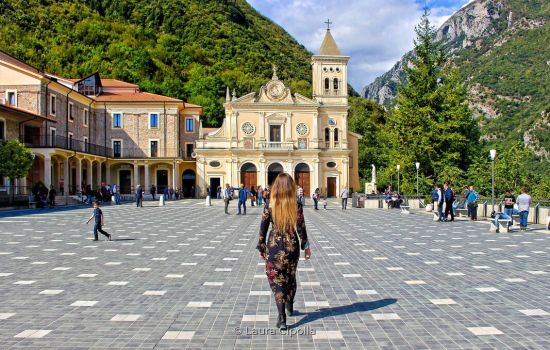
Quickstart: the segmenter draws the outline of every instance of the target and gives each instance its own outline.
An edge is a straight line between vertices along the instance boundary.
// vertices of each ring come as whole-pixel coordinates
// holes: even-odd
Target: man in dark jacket
[[[142,188],[140,184],[138,184],[136,191],[136,206],[139,207],[143,207],[143,203],[142,205],[143,199],[143,192]]]
[[[239,190],[239,194],[238,211],[237,215],[241,215],[241,205],[243,208],[243,215],[246,215],[246,201],[250,193],[248,189],[246,188],[244,184],[241,184],[240,188],[239,188],[235,190]]]
[[[448,182],[447,181],[444,185],[445,191],[444,190],[445,198],[445,222],[446,220],[447,222],[449,213],[450,213],[451,217],[450,221],[454,221],[454,217],[453,204],[455,199],[453,190]]]

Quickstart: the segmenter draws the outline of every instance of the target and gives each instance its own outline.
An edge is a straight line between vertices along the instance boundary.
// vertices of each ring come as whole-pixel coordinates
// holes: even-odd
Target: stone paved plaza
[[[305,215],[313,254],[312,261],[300,261],[296,302],[297,316],[288,318],[292,334],[281,335],[275,328],[277,313],[259,257],[255,249],[260,216],[259,208],[249,208],[247,216],[225,215],[218,201],[211,207],[204,207],[203,202],[186,200],[159,207],[148,201],[143,209],[128,205],[104,207],[105,229],[113,234],[114,241],[92,242],[92,225],[83,224],[92,212],[89,208],[0,213],[0,349],[249,349],[479,349],[550,349],[550,235],[536,231],[489,234],[487,224],[462,221],[451,223],[433,223],[430,216],[420,214],[402,215],[397,210],[353,209],[343,212],[334,205],[327,211],[306,208]]]

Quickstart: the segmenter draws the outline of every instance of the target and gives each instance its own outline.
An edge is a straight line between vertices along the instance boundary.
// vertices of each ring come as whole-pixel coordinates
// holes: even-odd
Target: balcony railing
[[[114,151],[115,150],[111,151],[111,155],[108,157],[117,158],[130,158],[134,159],[153,158],[179,158],[183,156],[177,148],[160,148],[155,151],[144,148],[133,147],[133,148],[122,147],[119,154],[115,154]]]
[[[20,137],[20,141],[28,147],[35,148],[58,148],[102,156],[109,157],[113,154],[111,148],[78,140],[57,135],[54,136],[50,135],[27,135]]]
[[[294,148],[294,143],[292,142],[259,142],[258,144],[259,149],[268,150],[293,150]]]

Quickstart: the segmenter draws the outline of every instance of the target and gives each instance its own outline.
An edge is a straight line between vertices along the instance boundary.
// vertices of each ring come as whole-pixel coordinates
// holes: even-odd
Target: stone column
[[[69,159],[70,158],[66,157],[63,163],[63,182],[64,192],[67,196],[69,194],[70,178],[70,168]]]
[[[259,139],[260,141],[264,141],[266,140],[265,135],[265,112],[260,112],[260,116],[259,131]]]
[[[76,173],[75,184],[74,184],[76,193],[77,192],[82,191],[82,161],[79,157],[75,159],[76,163]]]
[[[144,190],[146,193],[150,193],[150,180],[149,169],[149,165],[147,161],[145,161],[144,170]]]
[[[92,168],[93,170],[93,164],[92,160],[87,159],[87,179],[86,181],[88,186],[89,184],[91,188],[94,189],[93,182],[93,173]]]
[[[52,182],[51,165],[51,157],[48,153],[44,158],[44,184],[49,191],[50,187],[50,186]]]
[[[111,171],[109,162],[107,160],[105,164],[106,172],[105,176],[106,182],[105,180],[106,184],[110,184],[111,180],[110,179],[111,175]]]
[[[311,180],[312,187],[312,191],[309,193],[313,193],[313,192],[315,189],[320,187],[319,184],[319,179],[320,175],[319,168],[319,159],[314,159],[313,162],[313,168],[311,173],[312,175],[312,182]]]
[[[102,162],[98,162],[97,172],[96,176],[97,175],[96,181],[97,183],[97,189],[101,189],[102,177]]]
[[[342,117],[342,123],[341,130],[340,141],[342,144],[342,148],[347,150],[348,146],[347,127],[347,114],[344,114]]]
[[[175,191],[176,185],[176,163],[177,162],[173,161],[172,168],[172,187]]]
[[[267,185],[266,163],[265,159],[261,159],[259,165],[259,175],[258,184],[262,186],[262,188],[265,188]]]
[[[19,179],[20,193],[25,194],[26,194],[30,193],[30,189],[27,189],[27,178],[25,177],[23,177]]]
[[[319,148],[319,117],[317,113],[316,112],[313,116],[312,136],[312,139],[311,148],[315,148],[313,149]]]
[[[349,174],[349,168],[348,170],[349,164],[349,162],[347,158],[342,161],[342,177],[340,183],[340,187],[342,187],[338,190],[341,191],[341,189],[345,187],[347,188],[349,184],[348,178]]]
[[[139,183],[139,166],[137,162],[138,161],[134,161],[133,168],[133,179],[134,183],[133,184],[134,190],[136,189]]]
[[[291,142],[292,140],[292,114],[293,113],[289,112],[287,114],[286,125],[285,123],[286,128],[285,135],[286,133],[285,138],[287,142]],[[283,139],[282,141],[284,141]]]

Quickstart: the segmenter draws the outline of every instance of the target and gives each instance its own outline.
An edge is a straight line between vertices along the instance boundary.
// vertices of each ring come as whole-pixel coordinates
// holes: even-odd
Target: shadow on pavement
[[[300,326],[323,318],[348,314],[358,312],[370,311],[388,306],[397,302],[397,299],[391,298],[388,298],[370,302],[359,302],[348,305],[326,308],[322,308],[313,312],[303,313],[295,311],[292,317],[306,315],[296,323],[288,327],[291,328],[295,328]]]

